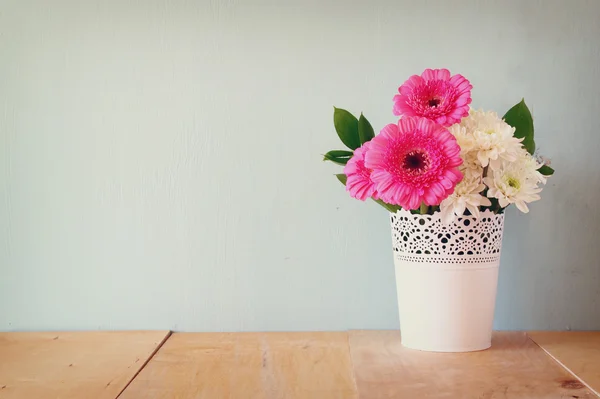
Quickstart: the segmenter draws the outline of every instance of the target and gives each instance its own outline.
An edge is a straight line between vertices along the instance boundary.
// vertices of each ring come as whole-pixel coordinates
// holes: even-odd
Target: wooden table
[[[0,399],[69,399],[73,398],[90,399],[113,399],[117,397],[169,335],[168,331],[130,332],[58,332],[28,333],[0,333]]]
[[[183,333],[149,332],[25,333],[0,333],[0,399],[75,398],[163,399],[278,398],[286,399],[387,398],[562,398],[571,399],[595,398],[600,389],[600,332],[496,332],[492,348],[486,351],[460,354],[428,353],[402,348],[399,331],[352,331],[348,332],[274,333]]]
[[[597,395],[600,396],[600,332],[532,332],[528,334],[541,348],[566,369],[577,377]]]

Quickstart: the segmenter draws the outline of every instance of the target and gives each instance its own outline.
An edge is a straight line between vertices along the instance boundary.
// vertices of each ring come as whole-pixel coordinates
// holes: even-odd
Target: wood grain
[[[124,392],[119,399],[205,399],[227,398],[232,399],[313,399],[318,398],[337,399],[356,399],[357,395],[352,375],[352,370],[346,333],[315,333],[177,333],[172,336]]]
[[[534,341],[545,351],[558,362],[578,378],[600,397],[600,332],[582,331],[580,332],[529,332],[528,335]]]
[[[496,332],[493,337],[492,348],[486,351],[456,354],[450,353],[430,353],[403,348],[400,343],[400,333],[396,331],[352,331],[349,339],[357,386],[360,399],[414,398],[521,398],[526,399],[591,398],[596,396],[554,361],[522,332]]]
[[[105,399],[115,399],[156,350],[169,335],[168,331],[130,331],[126,332],[48,332],[0,333],[0,399],[80,399],[84,398]]]

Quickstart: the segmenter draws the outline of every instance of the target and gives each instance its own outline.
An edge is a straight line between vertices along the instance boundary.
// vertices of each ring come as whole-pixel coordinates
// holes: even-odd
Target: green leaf
[[[345,174],[335,174],[336,178],[344,185],[346,185],[347,177]]]
[[[358,122],[357,118],[347,111],[343,109],[335,108],[334,106],[334,125],[337,133],[342,142],[349,148],[353,150],[360,147],[361,144],[358,131]]]
[[[377,200],[373,199],[373,201],[374,201],[380,205],[388,211],[392,213],[396,213],[398,210],[402,209],[401,207],[396,205],[388,204],[380,200]]]
[[[362,112],[358,120],[358,132],[361,145],[371,140],[374,136],[374,131],[372,126],[369,121],[363,116]]]
[[[542,175],[546,176],[550,176],[554,174],[554,169],[547,165],[543,165],[543,166],[538,169],[538,170]]]
[[[522,144],[531,155],[535,152],[534,131],[533,119],[529,110],[523,99],[523,100],[511,108],[503,117],[506,123],[515,128],[515,137],[519,138],[523,138]]]
[[[503,213],[506,208],[502,208],[499,203],[498,199],[491,197],[489,197],[490,203],[491,201],[491,206],[480,208],[483,210],[489,210],[497,214],[499,214]]]
[[[327,152],[324,156],[323,161],[330,161],[340,165],[346,165],[349,159],[353,156],[353,152],[349,151],[341,150],[334,150]]]

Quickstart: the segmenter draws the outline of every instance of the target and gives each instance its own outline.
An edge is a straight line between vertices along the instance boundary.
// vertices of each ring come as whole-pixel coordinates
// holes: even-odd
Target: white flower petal
[[[479,151],[477,154],[477,157],[482,166],[485,167],[488,165],[489,160],[485,153],[483,151]]]
[[[492,205],[490,199],[486,197],[480,195],[479,198],[479,205],[482,206],[490,206]]]
[[[440,204],[440,210],[442,221],[442,222],[446,224],[450,224],[454,219],[454,213],[452,204],[452,200],[446,199]]]
[[[467,204],[466,206],[470,213],[474,216],[478,218],[479,216],[479,209],[478,207],[471,204]]]
[[[454,207],[454,212],[458,217],[463,216],[466,208],[466,206],[465,202],[461,199],[458,200]]]
[[[520,211],[524,213],[528,213],[529,211],[528,207],[524,201],[516,201],[515,204]]]

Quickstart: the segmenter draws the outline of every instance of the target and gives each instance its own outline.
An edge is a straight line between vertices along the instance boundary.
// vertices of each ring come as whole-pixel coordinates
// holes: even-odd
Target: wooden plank
[[[318,398],[337,399],[357,399],[352,371],[347,334],[336,332],[317,332],[313,333],[175,333],[163,346],[118,399],[201,399],[206,398],[251,399],[313,399]]]
[[[400,333],[396,331],[352,331],[349,340],[357,387],[361,399],[407,398],[520,398],[526,399],[593,398],[595,395],[554,361],[522,332],[498,332],[494,334],[492,348],[485,351],[458,354],[422,352],[401,347]]]
[[[555,332],[528,332],[529,337],[558,362],[569,371],[578,378],[600,397],[600,331]]]
[[[132,331],[128,332],[46,332],[0,333],[0,399],[69,399],[73,398],[115,399],[168,336],[169,331],[149,331],[143,332]]]

